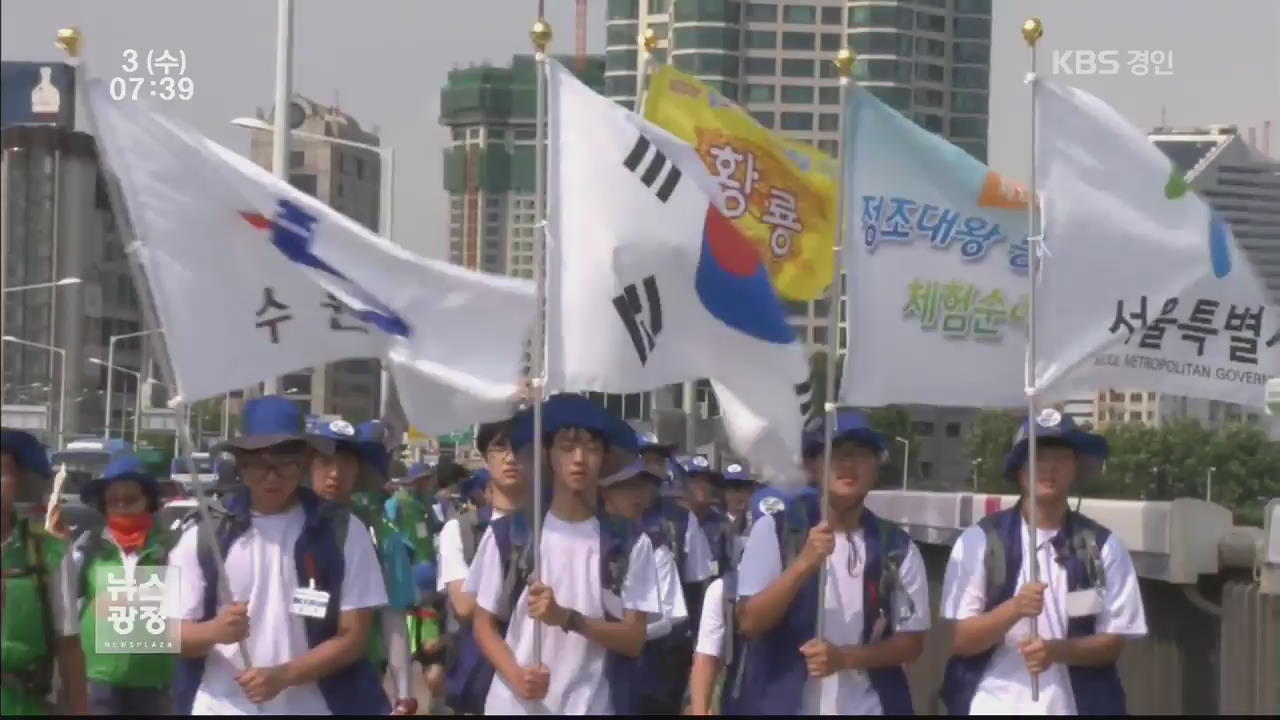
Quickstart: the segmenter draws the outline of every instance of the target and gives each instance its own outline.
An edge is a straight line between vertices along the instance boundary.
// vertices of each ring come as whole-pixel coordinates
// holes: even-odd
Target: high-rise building
[[[1156,128],[1147,137],[1185,173],[1186,183],[1222,217],[1260,275],[1274,306],[1280,306],[1280,162],[1265,156],[1243,139],[1234,126],[1214,125],[1203,128],[1184,129]],[[1228,423],[1243,422],[1267,425],[1269,433],[1280,439],[1280,421],[1266,416],[1259,408],[1248,408],[1229,403],[1133,390],[1103,389],[1090,398],[1080,398],[1069,404],[1069,411],[1097,425],[1131,422],[1159,425],[1174,419],[1195,418],[1208,427],[1220,427]],[[1260,406],[1264,391],[1258,389]]]
[[[60,63],[4,62],[3,66],[2,148],[0,176],[0,281],[3,285],[3,335],[57,349],[61,352],[9,341],[3,342],[3,424],[43,431],[50,446],[54,446],[64,375],[66,416],[62,422],[67,437],[103,434],[107,368],[93,362],[106,360],[110,336],[140,331],[143,317],[92,136],[74,130],[75,83],[71,67]],[[112,428],[132,426],[139,377],[146,378],[143,337],[117,342],[114,364],[142,376],[117,371],[112,383],[113,399]],[[51,287],[47,284],[71,278],[81,282]]]
[[[297,131],[290,140],[289,167],[290,183],[373,231],[378,232],[381,209],[381,159],[377,152],[307,137],[303,134],[335,138],[376,146],[380,144],[378,133],[364,130],[354,118],[335,107],[325,106],[296,94],[289,106],[291,128]],[[379,417],[380,366],[376,359],[350,359],[285,375],[280,380],[280,392],[291,397],[310,413],[322,415],[340,415],[354,423]],[[269,169],[272,162],[272,137],[270,131],[256,130],[252,134],[250,155],[253,161]],[[259,111],[259,118],[270,124],[273,120]]]

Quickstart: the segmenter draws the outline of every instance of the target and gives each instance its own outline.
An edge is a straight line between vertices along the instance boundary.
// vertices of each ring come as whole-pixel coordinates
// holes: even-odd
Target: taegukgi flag
[[[1090,93],[1035,77],[1034,88],[1038,127],[1038,186],[1043,189],[1045,256],[1037,299],[1037,387],[1063,395],[1068,389],[1105,387],[1155,391],[1262,407],[1266,379],[1280,375],[1280,303],[1267,293],[1253,262],[1222,218],[1188,188],[1185,168],[1181,168],[1110,106]]]
[[[842,402],[863,407],[905,403],[951,406],[1010,407],[1024,405],[1026,322],[1028,302],[1026,193],[959,148],[898,113],[865,88],[855,87],[849,96],[845,146],[851,154],[845,188],[849,224],[844,253],[850,335],[842,385]]]
[[[756,249],[722,212],[718,188],[693,147],[590,90],[556,62],[549,62],[550,196],[548,315],[548,381],[553,391],[640,392],[700,377],[709,377],[720,400],[731,445],[766,476],[797,477],[801,432],[809,394],[807,361]]]
[[[349,358],[380,357],[387,359],[404,407],[415,427],[427,433],[509,415],[532,314],[533,287],[528,281],[483,274],[420,257],[377,236],[350,219],[176,121],[149,110],[146,102],[113,102],[101,81],[92,81],[89,93],[104,153],[120,183],[147,278],[166,337],[180,391],[188,401],[209,397],[306,367]]]

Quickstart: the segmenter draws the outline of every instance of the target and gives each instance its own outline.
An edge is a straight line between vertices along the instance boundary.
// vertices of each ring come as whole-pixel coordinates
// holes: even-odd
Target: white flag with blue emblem
[[[420,257],[377,236],[358,223],[278,179],[264,169],[172,119],[148,110],[145,102],[113,101],[100,81],[92,81],[89,94],[105,159],[120,183],[136,238],[131,250],[142,259],[182,395],[190,401],[212,396],[301,369],[345,359],[376,357],[387,358],[407,417],[420,432],[440,432],[509,414],[518,383],[523,347],[532,323],[533,287],[528,281],[473,272],[457,266]]]
[[[1037,77],[1034,88],[1039,130],[1038,183],[1043,195],[1046,252],[1037,297],[1037,386],[1055,396],[1104,387],[1155,391],[1262,407],[1265,380],[1280,374],[1280,301],[1268,293],[1250,258],[1224,221],[1190,189],[1185,168],[1178,167],[1144,134],[1103,101],[1083,91]]]
[[[698,378],[710,378],[717,395],[730,444],[767,478],[796,478],[804,408],[809,399],[808,368],[804,353],[753,244],[719,211],[720,191],[693,147],[587,88],[558,63],[549,62],[550,216],[548,258],[548,383],[552,390],[634,393]]]

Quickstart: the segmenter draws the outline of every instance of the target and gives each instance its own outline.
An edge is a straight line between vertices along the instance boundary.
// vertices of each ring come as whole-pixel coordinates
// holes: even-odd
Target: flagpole
[[[1031,583],[1039,583],[1038,546],[1038,507],[1037,498],[1038,480],[1036,440],[1033,423],[1037,422],[1037,384],[1036,371],[1037,357],[1036,302],[1042,229],[1037,227],[1039,197],[1036,186],[1037,162],[1037,126],[1035,92],[1037,61],[1036,42],[1044,35],[1040,18],[1030,18],[1023,25],[1021,31],[1030,53],[1031,103],[1031,170],[1028,206],[1028,276],[1029,280],[1026,385],[1028,434],[1028,542],[1029,574]],[[1032,701],[1039,702],[1039,676],[1032,673],[1030,679]],[[1031,638],[1038,638],[1038,618],[1033,616],[1030,620]]]
[[[696,381],[686,381],[681,384],[685,419],[685,426],[684,449],[685,453],[691,455],[696,452],[696,427],[695,420],[697,415],[696,396]],[[676,0],[671,0],[668,6],[667,55],[667,62],[671,67],[676,67],[674,52],[676,48],[675,41],[675,18]]]
[[[650,26],[640,38],[642,49],[640,61],[634,112],[639,116],[644,117],[644,106],[647,99],[648,81],[653,59],[652,55],[657,46],[658,41],[657,34]]]
[[[552,38],[552,28],[540,14],[529,33],[536,51],[535,168],[535,187],[536,249],[534,255],[536,289],[534,339],[531,350],[531,389],[533,407],[533,538],[535,551],[532,575],[534,582],[541,582],[541,540],[543,520],[543,477],[544,473],[543,418],[546,337],[545,320],[546,284],[546,214],[545,210],[546,168],[547,74],[546,49]],[[534,666],[542,664],[542,623],[536,623],[533,638]]]
[[[123,240],[127,239],[126,255],[146,326],[153,328],[162,328],[141,256],[142,245],[133,227],[108,150],[98,129],[92,101],[89,97],[91,90],[86,81],[88,72],[79,54],[84,41],[78,28],[63,28],[58,31],[56,44],[68,54],[78,87],[85,93],[86,101],[81,105],[89,131],[93,134],[107,193]],[[176,437],[180,442],[181,454],[194,475],[193,443],[190,428],[189,404],[184,395],[166,344],[160,338],[166,333],[149,333],[148,340],[151,344],[152,357],[158,359],[165,378],[179,391],[173,404]],[[198,532],[205,533],[219,579],[218,595],[222,603],[233,602],[223,554],[213,537],[207,499],[202,482],[196,481],[194,485],[199,516]],[[253,667],[245,640],[240,640],[237,644],[244,669]]]
[[[837,164],[840,169],[840,178],[837,184],[833,249],[837,261],[828,290],[828,328],[826,348],[826,396],[824,404],[824,447],[822,465],[821,514],[824,521],[831,522],[830,488],[832,473],[832,447],[838,405],[836,389],[840,291],[840,267],[845,221],[844,183],[846,162],[851,155],[847,146],[846,133],[842,132],[837,147]],[[848,99],[855,53],[847,47],[840,50],[833,62],[839,75],[841,118],[841,130],[848,119]],[[816,639],[823,640],[825,632],[825,593],[828,577],[827,564],[825,560],[819,569]]]

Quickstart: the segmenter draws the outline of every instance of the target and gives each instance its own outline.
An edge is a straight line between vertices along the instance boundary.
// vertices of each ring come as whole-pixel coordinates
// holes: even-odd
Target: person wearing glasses
[[[334,714],[387,715],[391,709],[380,679],[367,654],[374,613],[388,602],[377,556],[367,527],[338,504],[324,500],[304,484],[313,458],[334,453],[333,441],[306,433],[302,408],[282,395],[249,399],[243,408],[241,433],[222,447],[234,454],[244,483],[227,494],[221,508],[212,509],[212,527],[188,526],[169,557],[169,565],[179,576],[166,587],[169,617],[180,620],[180,655],[173,686],[175,711],[180,714]],[[225,563],[225,575],[219,572],[211,543],[215,541]],[[242,643],[248,657],[247,666],[237,645]],[[220,587],[219,577],[225,577],[230,587]]]
[[[737,616],[739,631],[747,640],[728,675],[736,681],[724,694],[725,714],[912,715],[911,701],[903,666],[921,656],[930,619],[927,578],[921,555],[904,530],[875,516],[863,503],[876,484],[885,452],[885,440],[858,411],[842,410],[835,415],[829,488],[830,516],[821,517],[821,492],[809,489],[788,495],[768,487],[753,498],[755,518],[737,574]],[[803,436],[804,464],[812,482],[820,488],[826,417],[814,417]],[[825,593],[819,601],[819,569],[826,568]],[[823,612],[824,633],[817,635],[818,611]]]

